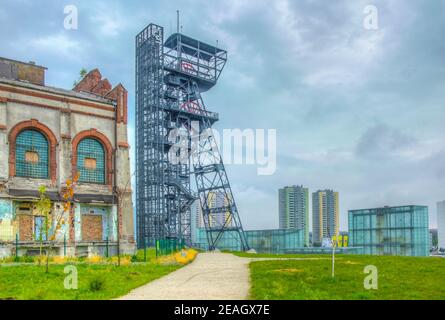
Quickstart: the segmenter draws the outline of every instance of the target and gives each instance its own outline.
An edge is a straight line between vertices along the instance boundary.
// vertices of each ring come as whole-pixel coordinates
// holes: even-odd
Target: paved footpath
[[[302,258],[280,259],[258,258],[242,258],[231,254],[217,253],[200,253],[192,263],[170,274],[149,283],[132,291],[128,294],[120,298],[120,300],[244,300],[248,298],[250,286],[249,273],[249,263],[253,261],[276,260],[317,260],[320,258]]]
[[[200,253],[192,263],[170,274],[149,283],[132,291],[127,295],[119,299],[124,300],[243,300],[248,298],[249,290],[250,286],[249,281],[249,262],[253,259],[237,257],[231,254],[215,253]]]

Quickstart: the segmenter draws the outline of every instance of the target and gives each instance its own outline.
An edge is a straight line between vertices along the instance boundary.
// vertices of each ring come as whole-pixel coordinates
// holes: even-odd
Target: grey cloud
[[[415,139],[403,133],[384,124],[376,124],[369,128],[368,128],[360,138],[357,145],[356,152],[357,155],[366,159],[382,159],[401,156],[403,152],[416,145]]]

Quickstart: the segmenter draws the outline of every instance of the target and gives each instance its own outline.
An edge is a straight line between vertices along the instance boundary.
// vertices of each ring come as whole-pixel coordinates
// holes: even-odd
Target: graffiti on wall
[[[15,239],[15,235],[16,231],[13,210],[12,205],[10,200],[4,200],[0,199],[0,241],[12,241]]]

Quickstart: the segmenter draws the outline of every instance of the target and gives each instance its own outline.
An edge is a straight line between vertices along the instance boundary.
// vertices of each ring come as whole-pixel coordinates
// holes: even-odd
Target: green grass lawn
[[[78,290],[68,290],[64,288],[64,280],[67,274],[64,274],[64,265],[51,265],[49,274],[45,274],[45,267],[32,264],[16,266],[0,266],[0,299],[18,299],[23,300],[36,299],[40,300],[49,299],[63,300],[68,299],[93,299],[91,300],[117,298],[140,286],[165,275],[179,268],[179,265],[161,265],[154,262],[154,250],[149,250],[147,258],[149,262],[132,264],[127,266],[118,266],[111,264],[88,264],[84,263],[76,264],[78,272]],[[143,256],[143,252],[138,252],[138,258]]]
[[[303,258],[307,259],[312,258],[324,258],[329,259],[331,255],[323,254],[261,254],[263,253],[255,254],[243,252],[236,252],[226,251],[227,253],[231,253],[235,255],[240,257],[257,258],[271,258],[278,259],[282,258],[286,259],[293,258]]]
[[[313,260],[261,261],[250,263],[251,275],[251,299],[266,300],[316,300],[320,299],[337,300],[362,300],[367,299],[390,300],[402,300],[445,299],[445,258],[431,258],[343,255],[336,258],[336,276],[332,280],[331,273],[331,261],[329,255],[280,255],[249,255],[249,257],[264,257],[285,258],[289,257],[310,258]],[[366,265],[375,265],[378,269],[378,290],[365,290],[363,282],[366,276],[363,272]],[[317,260],[312,259],[318,257],[323,259]]]

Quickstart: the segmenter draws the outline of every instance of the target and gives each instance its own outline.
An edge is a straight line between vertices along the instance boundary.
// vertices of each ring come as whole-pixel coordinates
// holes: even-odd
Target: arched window
[[[79,182],[102,184],[105,184],[105,152],[102,143],[95,139],[91,138],[85,138],[78,144],[77,151],[77,167],[79,174],[80,172]]]
[[[17,135],[16,142],[15,160],[16,166],[16,177],[24,177],[44,179],[49,179],[49,146],[47,138],[43,134],[36,130],[25,130]]]

